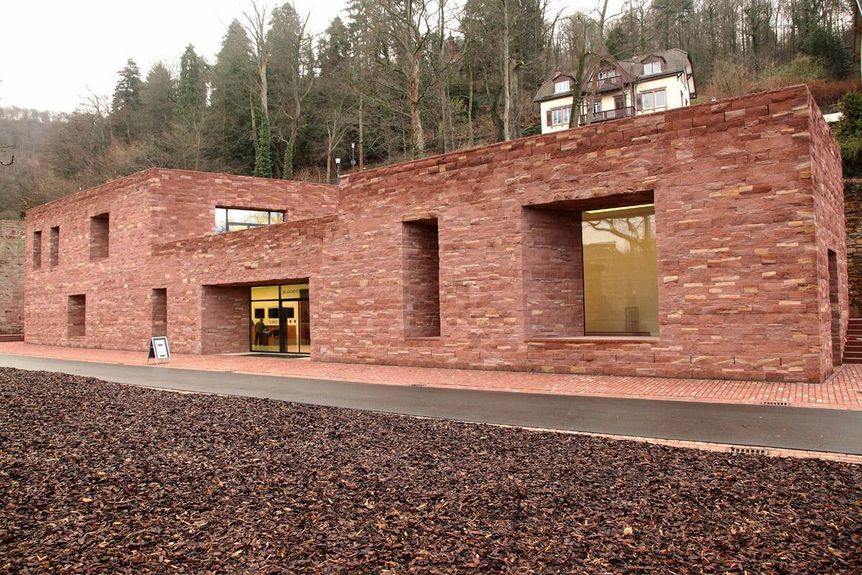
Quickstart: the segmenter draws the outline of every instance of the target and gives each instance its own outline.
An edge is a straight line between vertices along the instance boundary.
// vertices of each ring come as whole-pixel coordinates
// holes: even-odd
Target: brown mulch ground
[[[352,573],[363,574],[444,573],[862,573],[862,466],[819,461],[736,456],[585,437],[306,406],[266,400],[176,394],[63,375],[0,369],[0,573],[88,574],[207,573]]]

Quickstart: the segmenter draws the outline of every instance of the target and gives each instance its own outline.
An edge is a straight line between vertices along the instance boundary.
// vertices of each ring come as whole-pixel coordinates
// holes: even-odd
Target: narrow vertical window
[[[67,310],[67,331],[68,337],[82,337],[86,335],[86,295],[71,295],[68,297]]]
[[[32,238],[32,265],[34,269],[40,269],[42,261],[42,231],[34,231]]]
[[[402,235],[404,315],[405,337],[435,337],[441,335],[439,265],[439,249],[438,224],[436,218],[416,221],[404,222]]]
[[[167,296],[165,288],[152,289],[151,299],[152,309],[152,337],[163,336],[167,336]]]
[[[92,217],[90,221],[90,259],[95,260],[107,258],[109,254],[109,236],[110,220],[108,212]]]
[[[55,226],[50,228],[49,257],[49,262],[51,267],[56,267],[59,262],[59,252],[60,230],[59,226]]]

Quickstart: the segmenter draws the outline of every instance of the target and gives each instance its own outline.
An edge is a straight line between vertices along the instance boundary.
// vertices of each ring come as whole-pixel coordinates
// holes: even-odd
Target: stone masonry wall
[[[14,334],[23,333],[24,303],[24,237],[25,229],[24,222],[20,221],[1,220],[0,225],[0,334]]]
[[[153,331],[153,289],[166,289],[168,329],[173,351],[200,353],[202,328],[201,283],[188,283],[187,262],[153,254],[154,246],[170,239],[201,237],[214,231],[214,206],[253,207],[287,210],[287,221],[309,214],[333,211],[335,186],[314,185],[307,188],[298,183],[186,171],[150,169],[27,211],[27,255],[33,252],[34,233],[40,230],[43,256],[41,267],[26,266],[28,300],[25,316],[25,340],[31,343],[118,349],[145,350]],[[91,217],[109,213],[109,257],[93,260],[90,256]],[[71,295],[86,296],[86,335],[69,335],[67,320]],[[50,265],[47,257],[49,229],[59,227],[58,265]],[[205,251],[201,256],[207,266],[232,261],[228,254]],[[238,234],[254,236],[258,229],[209,237],[218,245],[222,237],[229,241]],[[235,282],[255,277],[244,265],[236,266]],[[248,256],[249,266],[267,268],[265,258]],[[248,248],[259,250],[259,246],[250,241]]]
[[[612,122],[435,157],[347,176],[341,198],[342,232],[324,249],[322,287],[334,305],[314,328],[313,351],[322,360],[564,372],[821,381],[822,377],[822,340],[811,160],[811,113],[807,89],[798,87]],[[531,337],[526,328],[523,208],[577,210],[621,201],[619,196],[641,197],[646,191],[654,194],[658,258],[660,331],[659,338]],[[442,334],[438,339],[405,337],[397,253],[400,245],[399,222],[421,217],[436,217],[439,227]],[[351,317],[350,334],[339,325],[342,317]]]
[[[862,317],[862,179],[847,179],[845,183],[845,204],[849,292],[849,308],[851,317],[858,318]]]
[[[339,190],[270,181],[251,192],[250,182],[229,176],[152,170],[28,213],[28,233],[60,225],[60,266],[28,271],[27,340],[40,342],[144,350],[152,329],[152,289],[167,289],[167,332],[175,352],[239,351],[248,339],[242,298],[248,286],[308,280],[310,286],[312,357],[316,360],[466,368],[802,381],[821,381],[830,371],[828,249],[842,253],[843,220],[835,209],[837,161],[831,136],[803,86],[615,121],[350,174]],[[581,280],[575,270],[580,256],[579,211],[641,203],[654,201],[658,276],[659,333],[657,337],[584,337]],[[215,236],[198,233],[211,223],[215,202],[275,200],[281,193],[287,205],[305,209],[287,223]],[[440,336],[408,330],[406,308],[417,309],[416,290],[404,289],[413,272],[427,275],[438,266]],[[89,215],[111,212],[111,255],[90,263],[83,242]],[[69,339],[65,324],[68,295],[86,294],[88,335]],[[405,243],[404,222],[433,222],[437,224],[435,243],[430,232]],[[837,292],[846,318],[846,272],[839,269]]]
[[[816,260],[818,279],[817,283],[820,334],[818,350],[820,354],[820,378],[826,378],[832,373],[834,364],[840,362],[843,355],[843,343],[846,337],[849,317],[848,279],[843,178],[840,150],[829,126],[825,121],[813,98],[809,96],[811,173],[814,201],[815,229],[817,237]],[[830,251],[834,256],[835,270],[830,269]],[[831,292],[836,295],[837,302],[832,303]]]

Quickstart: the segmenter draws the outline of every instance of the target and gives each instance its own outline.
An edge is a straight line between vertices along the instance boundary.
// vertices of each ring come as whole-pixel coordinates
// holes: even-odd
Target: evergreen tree
[[[305,125],[309,110],[305,105],[315,82],[315,60],[311,38],[306,32],[306,22],[302,21],[291,3],[287,2],[273,10],[270,29],[267,34],[267,44],[272,52],[268,69],[270,77],[270,111],[279,154],[273,166],[275,177],[289,179],[293,178],[297,141]]]
[[[205,60],[197,55],[192,45],[188,45],[181,59],[180,76],[178,85],[177,110],[180,121],[174,133],[175,145],[175,165],[182,168],[200,170],[203,158],[205,144],[204,139],[205,120],[207,112],[207,76],[208,66]]]
[[[188,117],[198,113],[206,105],[207,91],[207,64],[201,57],[196,54],[194,48],[190,43],[181,58],[178,92],[178,109],[181,117]]]
[[[835,126],[835,134],[839,144],[843,161],[844,173],[846,177],[857,177],[862,176],[862,92],[855,91],[846,94],[842,99],[840,105],[843,117]]]
[[[142,121],[141,112],[142,108],[141,99],[141,93],[142,83],[138,66],[132,59],[128,59],[125,67],[118,72],[119,78],[112,99],[112,125],[114,134],[128,143],[130,143],[140,135]]]
[[[232,173],[251,174],[255,167],[256,126],[258,110],[254,87],[256,83],[256,69],[249,55],[251,48],[247,33],[240,23],[235,20],[229,25],[211,73],[211,98],[206,131],[207,155],[215,169]]]
[[[342,67],[350,56],[351,48],[351,43],[349,33],[341,18],[336,17],[329,25],[321,41],[318,46],[318,61],[321,77],[325,77],[334,73],[342,74],[346,71]]]
[[[175,81],[167,67],[159,61],[150,70],[141,90],[141,100],[145,122],[144,129],[147,134],[153,137],[157,137],[171,129],[175,117],[177,93]]]

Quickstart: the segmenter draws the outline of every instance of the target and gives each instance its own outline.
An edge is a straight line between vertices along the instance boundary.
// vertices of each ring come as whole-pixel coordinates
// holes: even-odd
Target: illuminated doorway
[[[309,284],[298,284],[252,287],[250,291],[250,350],[256,352],[287,353],[306,354],[310,353],[310,327]]]

